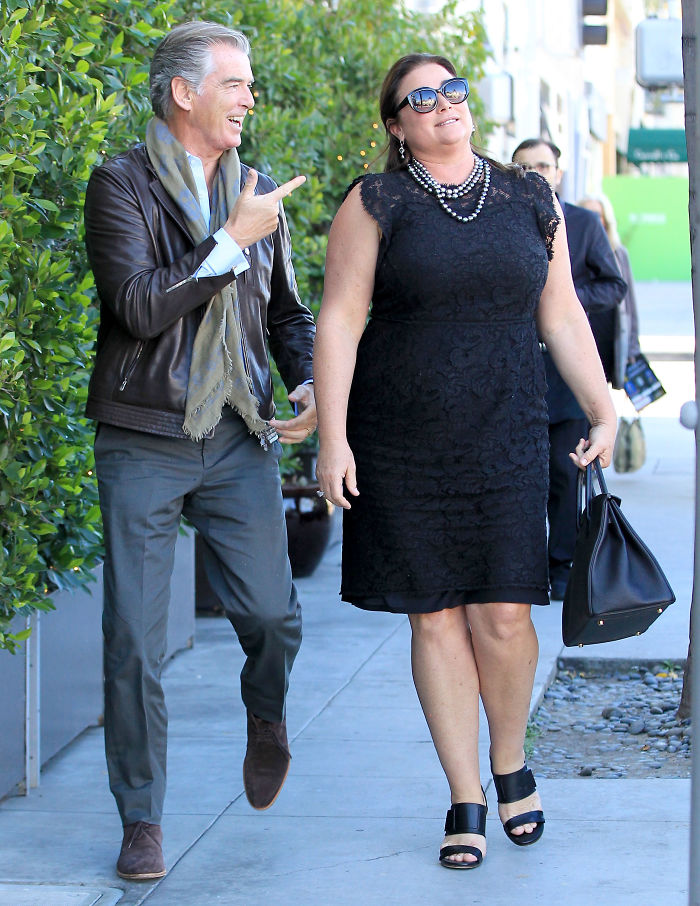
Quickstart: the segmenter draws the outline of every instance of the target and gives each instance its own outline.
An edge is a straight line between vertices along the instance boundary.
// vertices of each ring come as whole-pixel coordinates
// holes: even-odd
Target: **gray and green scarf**
[[[242,351],[242,339],[236,285],[234,280],[213,296],[209,302],[195,337],[188,381],[185,417],[183,429],[195,442],[202,439],[220,420],[224,404],[228,403],[242,416],[250,432],[258,436],[264,448],[277,435],[269,423],[258,415],[259,403],[253,392],[252,382],[245,369]],[[240,193],[240,164],[235,148],[224,152],[220,159],[211,197],[211,223],[207,226],[201,211],[195,183],[185,149],[170,132],[165,122],[154,117],[147,125],[146,146],[149,157],[163,186],[178,206],[194,239],[198,243],[224,225]]]

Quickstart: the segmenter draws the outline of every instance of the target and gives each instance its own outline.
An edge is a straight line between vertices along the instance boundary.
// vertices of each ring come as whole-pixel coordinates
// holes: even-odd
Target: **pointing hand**
[[[224,227],[240,248],[245,248],[271,234],[277,229],[279,217],[279,204],[282,199],[289,195],[306,181],[306,176],[297,176],[269,193],[256,195],[255,190],[258,180],[257,171],[250,169],[246,181]]]

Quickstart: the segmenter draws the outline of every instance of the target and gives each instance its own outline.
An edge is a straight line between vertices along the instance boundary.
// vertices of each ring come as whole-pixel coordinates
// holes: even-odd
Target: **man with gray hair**
[[[95,455],[104,531],[105,744],[110,783],[125,830],[116,872],[130,881],[164,876],[161,821],[165,791],[167,716],[160,676],[166,649],[167,613],[175,543],[182,514],[194,524],[207,546],[209,579],[247,657],[241,675],[241,695],[247,710],[248,743],[244,763],[244,787],[252,807],[264,810],[274,802],[286,777],[290,761],[284,713],[289,674],[301,640],[301,615],[289,565],[278,462],[281,442],[298,443],[316,428],[312,375],[313,317],[299,299],[291,259],[291,246],[281,200],[305,181],[301,175],[282,186],[240,163],[237,154],[245,119],[255,104],[248,41],[242,33],[209,22],[188,22],[173,29],[158,46],[152,60],[150,86],[154,117],[148,124],[145,142],[104,163],[91,174],[85,201],[86,245],[100,301],[100,323],[86,414],[97,421]],[[268,345],[299,414],[287,421],[275,420]]]

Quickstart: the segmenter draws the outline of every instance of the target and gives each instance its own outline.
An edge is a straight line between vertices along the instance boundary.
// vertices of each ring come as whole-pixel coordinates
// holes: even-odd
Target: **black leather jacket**
[[[174,437],[186,437],[182,428],[193,341],[207,303],[216,292],[234,279],[234,273],[188,281],[216,245],[212,236],[196,245],[177,207],[157,177],[142,143],[103,164],[92,173],[86,192],[85,209],[86,245],[101,305],[94,369],[90,382],[86,412],[91,419],[127,428]],[[312,378],[313,316],[299,300],[291,258],[291,243],[283,212],[277,231],[249,248],[251,267],[237,278],[242,334],[242,355],[264,418],[274,415],[271,377],[267,352],[267,343],[288,390]],[[272,179],[260,173],[255,193],[268,193],[276,187]],[[242,183],[249,169],[242,164]]]

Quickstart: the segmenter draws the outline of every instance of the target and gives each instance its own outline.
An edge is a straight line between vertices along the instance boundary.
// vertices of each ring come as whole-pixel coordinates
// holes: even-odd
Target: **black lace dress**
[[[434,611],[467,603],[500,601],[548,604],[545,513],[548,487],[548,418],[544,400],[545,378],[534,318],[546,277],[557,220],[549,186],[538,174],[492,169],[491,187],[480,215],[469,224],[454,220],[404,171],[367,175],[360,179],[362,204],[382,229],[370,318],[359,345],[348,410],[348,439],[356,460],[359,495],[344,514],[341,598],[360,607],[406,613]],[[449,202],[460,214],[471,214],[481,193],[481,183],[464,198]]]

